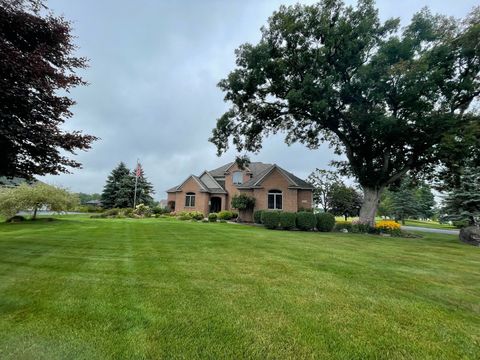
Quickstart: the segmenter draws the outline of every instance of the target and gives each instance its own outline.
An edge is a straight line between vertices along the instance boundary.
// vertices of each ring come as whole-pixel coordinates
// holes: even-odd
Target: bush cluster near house
[[[106,210],[100,214],[92,215],[91,218],[145,218],[155,216],[153,217],[158,217],[161,215],[157,212],[153,211],[155,210],[144,204],[138,204],[135,209],[131,208],[114,208]]]
[[[238,217],[238,213],[227,210],[221,210],[217,215],[219,220],[230,220],[235,219]]]
[[[309,211],[303,211],[296,213],[292,212],[270,211],[261,210],[254,212],[254,222],[258,224],[262,224],[269,229],[278,229],[289,230],[296,229],[304,231],[309,231],[316,230],[324,232],[332,231],[335,225],[335,218],[332,214],[328,213],[315,214]]]

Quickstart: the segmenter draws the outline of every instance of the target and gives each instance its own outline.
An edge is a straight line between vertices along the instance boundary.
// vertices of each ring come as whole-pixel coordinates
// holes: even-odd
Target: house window
[[[194,207],[195,205],[195,193],[191,192],[187,192],[189,193],[186,193],[185,204],[186,207]]]
[[[233,183],[238,185],[243,183],[243,173],[240,171],[235,171],[233,174]]]
[[[268,193],[268,209],[274,209],[281,210],[283,205],[283,196],[281,191],[279,190],[270,190]]]

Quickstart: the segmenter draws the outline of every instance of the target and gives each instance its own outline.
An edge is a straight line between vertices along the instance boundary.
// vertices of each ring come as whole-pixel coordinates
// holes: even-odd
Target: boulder
[[[476,246],[480,246],[480,227],[474,226],[470,226],[460,230],[460,232],[459,237],[462,242],[472,245]]]

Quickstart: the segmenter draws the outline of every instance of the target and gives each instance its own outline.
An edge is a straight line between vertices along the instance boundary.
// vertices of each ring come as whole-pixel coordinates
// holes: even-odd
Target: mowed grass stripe
[[[429,234],[422,239],[399,239],[350,234],[328,234],[274,231],[241,225],[192,223],[166,219],[138,220],[134,219],[104,220],[73,217],[50,223],[0,225],[0,358],[259,358],[479,358],[480,310],[479,253],[477,249],[457,243],[454,236]]]

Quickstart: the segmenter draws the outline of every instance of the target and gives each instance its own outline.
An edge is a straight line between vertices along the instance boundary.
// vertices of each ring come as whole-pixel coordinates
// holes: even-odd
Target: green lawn
[[[346,359],[413,359],[480,359],[480,249],[458,243],[454,236],[427,234],[421,239],[396,239],[354,234],[285,232],[241,225],[192,223],[166,219],[136,220],[132,219],[110,220],[68,217],[58,221],[0,225],[0,359],[48,359],[69,358],[98,359],[218,358],[297,359],[305,358]]]
[[[426,221],[418,220],[408,219],[405,221],[405,225],[409,226],[420,227],[430,228],[441,229],[454,230],[458,228],[448,224],[441,224],[437,222],[433,221]]]

